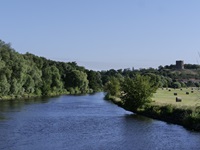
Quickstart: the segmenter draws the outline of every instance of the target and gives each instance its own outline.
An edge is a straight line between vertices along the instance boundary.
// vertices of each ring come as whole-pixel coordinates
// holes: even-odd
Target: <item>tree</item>
[[[16,80],[18,79],[13,78],[11,82],[10,93],[10,95],[20,95],[22,92],[21,84]]]
[[[87,93],[89,89],[88,84],[89,83],[87,78],[87,74],[81,71],[77,70],[71,70],[73,71],[69,71],[66,75],[65,81],[66,85],[65,83],[66,90],[67,88],[69,91],[69,88],[71,92],[72,88],[75,89],[75,93],[71,93],[71,94],[80,93]]]
[[[195,87],[195,85],[193,81],[190,80],[186,83],[187,87]]]
[[[161,77],[160,76],[153,73],[149,73],[145,74],[145,75],[150,77],[150,81],[153,85],[151,86],[156,87],[157,87],[157,88],[161,86],[162,85],[161,81]]]
[[[125,78],[125,79],[122,85],[122,92],[121,99],[123,100],[123,104],[125,108],[126,109],[130,110],[135,111],[142,106],[147,103],[150,102],[151,99],[150,99],[156,91],[157,90],[157,86],[153,85],[155,84],[151,82],[151,78],[147,76],[144,76],[137,74],[135,78],[133,79],[129,78]]]
[[[0,78],[0,96],[4,96],[9,94],[8,93],[10,90],[10,84],[9,84],[5,75],[1,75]]]
[[[26,54],[20,54],[13,49],[10,45],[0,40],[0,96],[3,97],[25,96],[30,95],[30,96],[35,95],[39,96],[44,95],[51,95],[67,93],[69,89],[75,94],[86,93],[93,90],[89,90],[89,86],[95,91],[100,91],[102,88],[102,84],[101,75],[99,72],[91,71],[89,78],[86,73],[87,71],[83,66],[78,66],[76,62],[67,63],[63,62],[59,62],[36,56],[27,52]],[[88,81],[88,80],[90,80],[90,86]]]
[[[45,68],[43,72],[43,84],[42,91],[43,95],[48,95],[52,93],[56,93],[61,91],[63,86],[62,81],[61,83],[61,78],[59,72],[59,70],[54,66],[50,66],[46,68]]]
[[[177,81],[175,82],[173,82],[172,85],[173,88],[181,88],[181,83]]]
[[[25,88],[25,92],[29,94],[35,93],[34,92],[35,90],[35,86],[34,81],[30,75],[27,75],[25,83],[23,86]]]
[[[92,70],[91,70],[87,72],[87,76],[89,83],[89,88],[93,90],[95,92],[101,91],[102,90],[102,86],[101,75],[99,72],[96,72]]]
[[[107,95],[115,96],[119,96],[121,92],[120,82],[117,78],[113,77],[112,76],[108,82],[107,82],[105,86],[105,90],[107,93]]]

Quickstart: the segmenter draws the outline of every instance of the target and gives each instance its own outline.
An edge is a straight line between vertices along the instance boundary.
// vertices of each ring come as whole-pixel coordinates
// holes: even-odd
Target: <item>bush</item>
[[[70,94],[75,94],[75,92],[74,88],[69,88],[68,90]]]
[[[173,113],[173,109],[174,109],[172,105],[165,105],[167,106],[162,106],[161,109],[161,114],[164,115],[171,115]]]
[[[153,93],[155,93],[157,89],[157,85],[156,87],[152,81],[151,83],[151,78],[147,76],[135,75],[137,76],[133,79],[129,78],[125,78],[124,82],[123,83],[121,88],[122,88],[123,93],[121,97],[122,101],[123,100],[125,107],[127,107],[129,109],[137,111],[137,109],[150,102],[152,100],[150,99],[153,95]]]
[[[178,82],[173,82],[172,85],[173,88],[181,88],[181,84]]]

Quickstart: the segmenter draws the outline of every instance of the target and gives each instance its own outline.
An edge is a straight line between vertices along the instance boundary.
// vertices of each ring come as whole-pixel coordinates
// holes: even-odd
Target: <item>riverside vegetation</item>
[[[68,63],[49,60],[43,57],[39,57],[29,53],[24,54],[20,54],[15,51],[10,45],[0,40],[0,99],[10,99],[31,97],[38,96],[50,96],[64,94],[80,94],[96,92],[102,90],[102,85],[100,73],[91,70],[87,70],[83,67],[77,65],[76,62],[68,62]]]
[[[167,88],[167,90],[162,89],[158,89],[159,85],[155,81],[157,80],[152,80],[152,78],[144,75],[137,75],[133,78],[126,78],[120,81],[116,78],[114,78],[107,84],[105,88],[107,92],[106,99],[108,99],[126,110],[149,117],[156,119],[162,120],[164,121],[181,125],[189,129],[200,131],[200,107],[199,105],[200,99],[197,94],[198,90],[192,90],[189,97],[188,92],[183,93],[189,89],[185,90],[181,89],[177,92],[178,89],[173,89],[174,92],[172,96],[172,90]],[[184,99],[182,104],[182,99],[181,97],[178,105],[176,101],[177,95],[181,95]],[[153,96],[153,101],[152,99]]]
[[[119,106],[127,110],[150,117],[166,121],[183,125],[196,130],[200,130],[200,114],[199,107],[195,105],[192,107],[174,105],[173,103],[158,103],[164,99],[156,100],[156,93],[159,97],[159,88],[173,88],[200,87],[200,65],[185,64],[185,70],[176,70],[175,65],[158,66],[158,69],[151,68],[145,69],[144,68],[138,69],[122,69],[116,70],[112,69],[105,71],[95,71],[86,69],[82,66],[78,66],[76,62],[60,62],[47,59],[43,57],[36,56],[27,52],[26,54],[20,54],[13,49],[10,44],[5,43],[4,41],[0,40],[0,100],[32,97],[39,96],[51,96],[65,94],[83,94],[101,91],[106,91],[107,93],[105,98],[110,99]],[[170,96],[166,97],[165,101],[170,102]]]

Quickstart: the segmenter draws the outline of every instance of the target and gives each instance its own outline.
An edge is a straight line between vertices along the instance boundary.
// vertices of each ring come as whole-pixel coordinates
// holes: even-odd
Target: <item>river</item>
[[[124,110],[113,104],[107,101],[103,100],[104,93],[97,93],[93,95],[77,96],[61,96],[52,98],[14,101],[0,102],[0,150],[147,150],[191,150],[200,150],[200,133],[187,130],[181,126],[167,123],[133,114]]]

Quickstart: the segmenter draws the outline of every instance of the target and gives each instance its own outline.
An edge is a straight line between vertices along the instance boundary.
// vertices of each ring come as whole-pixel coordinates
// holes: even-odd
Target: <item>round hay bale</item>
[[[182,98],[178,97],[176,97],[176,102],[181,102],[182,100]]]

